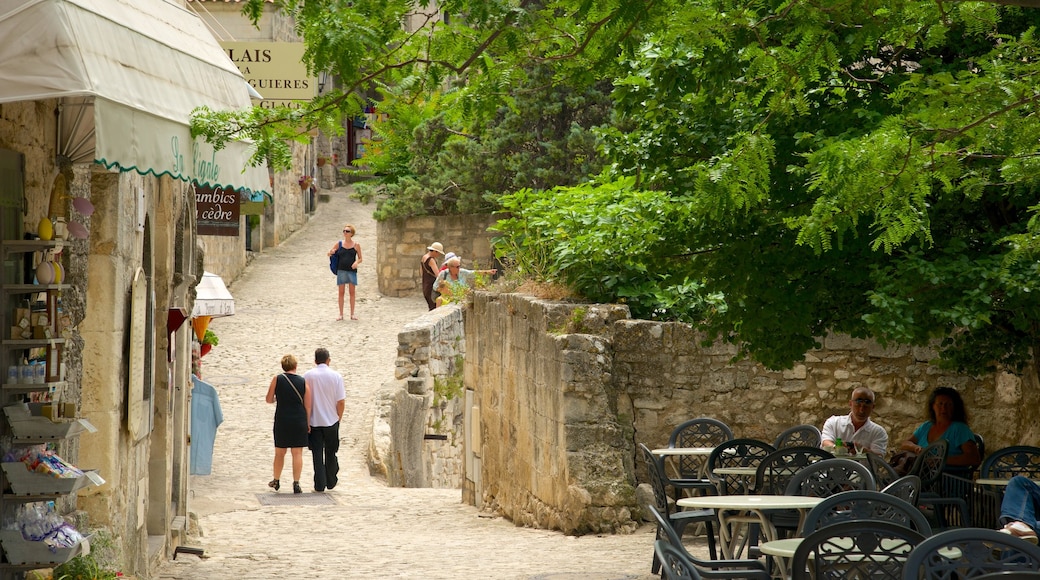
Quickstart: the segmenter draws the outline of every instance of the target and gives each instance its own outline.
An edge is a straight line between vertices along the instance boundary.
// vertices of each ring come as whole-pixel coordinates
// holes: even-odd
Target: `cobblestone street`
[[[218,389],[225,420],[218,430],[211,476],[192,476],[189,510],[197,515],[198,533],[186,545],[204,549],[204,557],[185,554],[164,564],[158,577],[169,580],[226,580],[302,578],[402,578],[649,579],[653,529],[645,525],[633,535],[570,537],[551,531],[519,528],[503,518],[460,503],[460,490],[390,488],[369,475],[365,457],[370,437],[372,407],[382,384],[393,378],[398,329],[427,310],[422,297],[382,298],[376,288],[375,224],[370,207],[349,199],[346,190],[334,190],[309,223],[280,246],[263,251],[237,280],[229,281],[237,314],[213,320],[211,326],[221,343],[203,359],[202,377]],[[264,505],[273,493],[266,485],[271,478],[273,406],[263,402],[271,378],[280,371],[279,359],[290,352],[300,360],[300,374],[313,367],[313,350],[322,345],[331,351],[330,367],[344,374],[347,392],[346,412],[341,429],[340,484],[324,494],[314,494],[309,450],[304,452],[301,505],[291,505],[291,463],[288,456],[276,505]],[[343,223],[355,224],[365,260],[359,272],[357,321],[337,321],[335,278],[328,271],[326,252],[336,241]],[[328,505],[313,505],[320,497]]]

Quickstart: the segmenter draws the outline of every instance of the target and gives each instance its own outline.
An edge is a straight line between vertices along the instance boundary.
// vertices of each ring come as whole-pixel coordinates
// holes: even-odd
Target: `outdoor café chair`
[[[838,493],[851,490],[875,490],[873,477],[865,466],[853,460],[839,458],[821,459],[801,469],[791,477],[784,491],[784,495],[827,498]],[[780,510],[767,513],[776,530],[784,530],[794,533],[798,528],[801,518],[798,510]]]
[[[698,571],[703,578],[719,578],[757,580],[771,580],[762,562],[757,560],[702,560],[690,554],[682,543],[681,539],[672,526],[662,513],[652,506],[647,506],[658,527],[656,539],[665,541],[681,552]]]
[[[1040,571],[1040,548],[1023,540],[996,530],[980,528],[962,528],[941,532],[923,541],[910,553],[903,571],[902,580],[917,580],[924,578],[931,580],[946,580],[975,578],[988,573],[1010,571]]]
[[[696,568],[684,554],[666,542],[659,540],[654,543],[655,560],[663,561],[662,573],[662,577],[667,580],[700,580],[702,577],[698,572]]]
[[[886,487],[900,477],[894,468],[890,464],[886,462],[882,456],[877,454],[868,452],[866,456],[867,465],[874,476],[877,485],[879,489]]]
[[[769,454],[759,462],[755,477],[754,488],[755,493],[780,495],[785,493],[788,483],[797,472],[813,463],[821,460],[834,458],[833,454],[819,448],[802,446],[779,449]]]
[[[822,440],[822,436],[820,430],[813,425],[805,424],[793,426],[780,433],[773,443],[773,447],[777,449],[788,447],[806,446],[811,447],[820,447]]]
[[[1040,447],[1021,445],[998,450],[984,460],[980,469],[981,478],[1008,479],[1016,475],[1022,475],[1034,479],[1040,479]]]
[[[716,468],[724,468],[737,467],[756,469],[760,461],[776,449],[768,443],[753,439],[741,438],[727,441],[717,446],[708,457],[707,471],[716,488],[719,495],[728,495],[748,493],[754,484],[754,475],[726,475],[713,473]]]
[[[795,551],[792,561],[792,580],[826,579],[831,580],[843,579],[856,580],[862,579],[901,580],[904,564],[912,549],[925,539],[923,535],[905,526],[887,521],[861,520],[852,520],[818,529],[804,538]]]
[[[669,438],[668,447],[715,447],[724,442],[733,438],[733,432],[725,423],[713,418],[702,417],[683,422],[672,431]],[[680,479],[689,480],[695,480],[702,479],[702,469],[705,458],[696,456],[678,456],[678,475]]]
[[[927,520],[917,507],[895,496],[876,491],[862,490],[851,490],[832,495],[810,510],[804,520],[800,535],[805,536],[821,528],[848,521],[855,520],[887,521],[908,527],[927,537],[931,534],[931,527]]]
[[[906,475],[893,481],[880,490],[881,492],[901,499],[912,505],[917,506],[921,485],[920,478],[915,475]]]
[[[644,444],[639,444],[646,466],[655,501],[654,507],[666,518],[677,535],[681,538],[686,527],[691,523],[705,523],[706,533],[711,559],[716,559],[717,554],[714,529],[717,517],[713,509],[705,509],[678,511],[673,511],[667,492],[668,479],[664,472],[662,461]],[[652,573],[657,573],[661,562],[655,556],[652,565]],[[657,534],[661,534],[660,524]]]

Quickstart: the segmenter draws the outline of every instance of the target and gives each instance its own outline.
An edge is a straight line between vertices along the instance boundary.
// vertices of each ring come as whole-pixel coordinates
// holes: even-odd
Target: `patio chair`
[[[998,572],[988,573],[983,575],[974,577],[973,580],[1040,580],[1040,571],[1036,572],[1028,571],[1002,571]]]
[[[967,502],[957,489],[956,485],[944,487],[944,471],[949,443],[943,439],[926,446],[918,456],[908,474],[918,476],[921,480],[921,489],[917,504],[932,513],[935,523],[932,528],[946,529],[953,523],[967,524],[970,520]]]
[[[868,453],[866,457],[867,466],[871,471],[874,476],[877,485],[879,489],[885,487],[900,477],[892,466],[884,460],[882,456],[872,453]]]
[[[657,541],[665,541],[683,554],[698,571],[703,578],[719,578],[757,580],[771,580],[763,564],[757,560],[701,560],[689,553],[682,543],[681,539],[664,515],[651,505],[648,510],[658,525]]]
[[[668,580],[699,580],[702,578],[695,567],[684,554],[666,542],[659,540],[654,543],[655,560],[660,560],[664,564],[662,568],[662,577]]]
[[[851,490],[832,495],[810,510],[806,516],[801,529],[801,535],[805,536],[821,528],[843,522],[855,520],[888,521],[911,528],[926,537],[931,535],[931,527],[927,520],[916,506],[892,495],[881,492],[865,490]]]
[[[667,492],[668,479],[664,472],[663,465],[659,458],[654,455],[650,449],[643,444],[639,444],[646,466],[655,501],[654,507],[670,522],[673,530],[681,538],[687,525],[691,523],[705,523],[706,532],[711,558],[716,560],[717,554],[714,530],[717,519],[715,512],[710,509],[678,511],[673,511]],[[652,565],[652,573],[658,573],[660,562],[655,555]],[[658,535],[662,533],[658,525]]]
[[[804,446],[813,447],[819,447],[822,441],[822,436],[820,430],[813,425],[805,424],[793,426],[780,433],[773,443],[773,447],[777,449],[788,447]]]
[[[707,469],[708,475],[715,485],[719,495],[726,495],[748,493],[754,484],[754,476],[724,475],[714,474],[715,468],[733,467],[745,467],[756,468],[761,460],[776,449],[768,443],[753,439],[742,438],[727,441],[717,446],[708,457]]]
[[[920,493],[921,485],[920,478],[915,475],[906,475],[893,481],[880,490],[883,493],[897,497],[914,506],[917,506]]]
[[[830,580],[843,579],[857,580],[865,578],[876,579],[901,580],[905,561],[912,549],[925,539],[923,535],[905,526],[887,521],[861,520],[852,520],[821,528],[806,536],[795,551],[792,561],[792,580],[826,579]]]
[[[1040,479],[1040,447],[1020,445],[1009,447],[996,451],[984,460],[980,469],[981,478],[990,478],[1009,479],[1016,475],[1023,475],[1035,479]]]
[[[976,528],[964,528],[941,532],[920,543],[909,555],[902,575],[903,580],[917,580],[921,578],[945,580],[975,578],[989,573],[1011,571],[1040,571],[1040,547],[992,529]]]
[[[783,495],[790,480],[797,472],[811,464],[821,460],[834,458],[833,454],[816,447],[806,447],[792,447],[776,450],[765,457],[759,462],[755,477],[754,488],[755,493]]]
[[[702,417],[683,422],[672,431],[669,438],[668,447],[715,447],[724,442],[734,438],[732,431],[725,423],[713,418]],[[702,480],[707,484],[702,471],[705,459],[697,456],[677,456],[678,478],[684,480]]]
[[[818,461],[803,468],[791,477],[784,491],[784,495],[791,495],[826,498],[839,493],[852,490],[876,490],[873,478],[868,469],[857,461],[841,458],[831,458]],[[769,519],[778,531],[793,533],[797,531],[801,518],[798,510],[779,510],[768,512]]]

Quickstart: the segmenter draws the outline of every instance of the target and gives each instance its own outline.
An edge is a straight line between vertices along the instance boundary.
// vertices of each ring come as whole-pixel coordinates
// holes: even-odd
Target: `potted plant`
[[[298,183],[301,189],[302,190],[306,190],[310,188],[314,180],[312,176],[306,175],[301,175],[298,180]]]
[[[211,330],[207,329],[202,340],[200,350],[200,355],[204,356],[206,354],[215,346],[219,343],[219,338]]]

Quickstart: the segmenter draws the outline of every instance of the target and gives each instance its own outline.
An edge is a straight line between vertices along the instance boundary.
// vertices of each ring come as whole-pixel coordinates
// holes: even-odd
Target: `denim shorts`
[[[337,285],[343,285],[348,283],[355,286],[357,285],[357,271],[341,270],[337,270]]]

